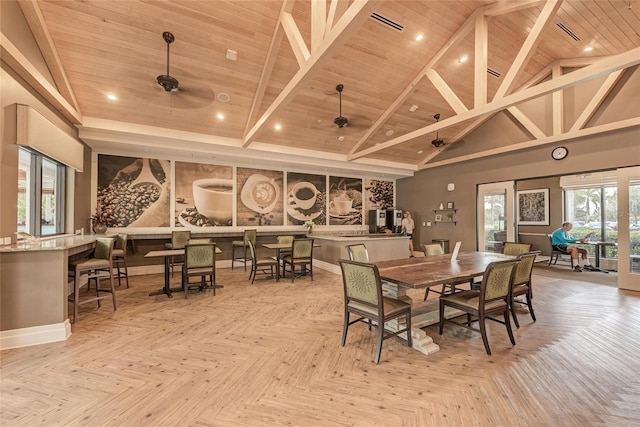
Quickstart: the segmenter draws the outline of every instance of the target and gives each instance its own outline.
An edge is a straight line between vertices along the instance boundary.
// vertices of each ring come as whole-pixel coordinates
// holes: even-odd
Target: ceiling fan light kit
[[[339,94],[339,116],[334,119],[334,124],[336,124],[339,128],[343,128],[344,126],[348,125],[348,120],[346,117],[342,116],[341,103],[342,92],[344,88],[344,84],[339,84],[335,87]]]
[[[169,32],[163,32],[162,36],[165,41],[167,45],[167,73],[164,75],[158,75],[157,80],[158,84],[162,86],[166,92],[170,92],[178,88],[179,84],[178,80],[171,76],[169,71],[170,59],[170,44],[176,40],[173,34]]]
[[[436,139],[432,140],[431,142],[434,147],[438,148],[444,144],[444,143],[443,139],[440,139],[439,136],[439,132],[437,131],[436,135]],[[436,121],[437,124],[438,122],[441,114],[437,113],[433,116]]]

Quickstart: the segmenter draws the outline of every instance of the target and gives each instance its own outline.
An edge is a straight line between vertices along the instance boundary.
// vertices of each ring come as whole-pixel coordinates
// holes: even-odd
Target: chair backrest
[[[257,229],[249,229],[244,231],[244,244],[247,245],[249,241],[253,242],[255,246],[255,244],[257,240]]]
[[[530,253],[519,254],[516,259],[520,260],[516,268],[513,281],[513,287],[526,284],[530,284],[532,272],[537,252],[528,252]]]
[[[531,244],[523,243],[508,242],[504,242],[502,250],[502,253],[506,255],[517,255],[527,253],[531,251]]]
[[[188,244],[193,245],[200,244],[204,244],[211,243],[211,239],[209,238],[197,238],[193,239],[189,239],[187,243]]]
[[[249,239],[248,243],[250,259],[253,261],[257,260],[256,250],[255,247],[254,243],[250,240]]]
[[[487,302],[498,300],[505,300],[510,294],[511,288],[517,264],[521,261],[516,259],[493,262],[488,265],[485,270],[480,290],[480,307],[484,306]]]
[[[423,246],[423,251],[425,256],[441,255],[445,253],[444,252],[441,245],[439,244],[426,244],[421,246]]]
[[[116,239],[114,245],[114,249],[126,249],[126,244],[128,236],[126,233],[121,233],[117,234]]]
[[[95,247],[93,257],[99,259],[111,260],[112,256],[112,252],[114,247],[115,242],[115,238],[109,237],[96,238]]]
[[[215,251],[216,243],[203,243],[198,244],[185,244],[185,267],[187,271],[192,268],[215,267]]]
[[[293,241],[294,240],[294,236],[292,235],[280,235],[278,236],[277,237],[277,243],[282,244],[291,244]]]
[[[345,299],[345,304],[354,301],[369,306],[378,310],[378,313],[382,313],[383,309],[382,287],[378,269],[374,264],[365,263],[354,261],[338,260],[342,271],[343,284]]]
[[[172,231],[171,244],[173,249],[183,249],[187,243],[190,238],[191,232],[190,230],[181,230],[179,231]]]
[[[367,249],[365,244],[361,243],[359,244],[347,245],[346,247],[349,258],[351,261],[355,261],[367,263],[369,262],[369,258]]]
[[[312,258],[313,246],[314,239],[310,238],[304,238],[300,239],[294,239],[292,243],[292,258],[296,259],[305,258]]]

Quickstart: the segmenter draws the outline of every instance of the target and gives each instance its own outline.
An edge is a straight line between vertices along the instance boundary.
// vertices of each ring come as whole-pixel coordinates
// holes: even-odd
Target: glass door
[[[488,252],[502,252],[502,246],[504,241],[514,241],[514,181],[506,181],[497,183],[478,185],[477,210],[477,232],[478,250]]]
[[[618,169],[618,219],[617,223],[618,239],[618,288],[640,291],[640,167],[631,167]]]

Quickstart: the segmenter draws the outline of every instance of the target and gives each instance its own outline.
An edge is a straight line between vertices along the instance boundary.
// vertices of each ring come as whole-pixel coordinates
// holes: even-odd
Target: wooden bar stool
[[[92,258],[78,260],[71,263],[70,272],[73,272],[74,280],[74,291],[68,300],[73,303],[73,309],[74,313],[72,323],[76,323],[78,316],[78,311],[79,305],[95,301],[101,308],[101,300],[107,298],[112,298],[114,312],[117,308],[114,281],[114,277],[112,273],[113,267],[113,251],[115,240],[114,238],[97,238],[94,252]],[[96,288],[95,295],[80,299],[80,290],[83,274],[87,279],[88,284],[93,278],[96,283]],[[104,278],[108,278],[110,282],[110,289],[101,289],[99,280]],[[107,293],[112,295],[104,295],[101,293]]]
[[[121,280],[124,278],[126,282],[126,287],[129,288],[128,275],[128,270],[126,262],[126,258],[127,244],[128,235],[124,233],[121,233],[116,236],[116,239],[114,244],[113,255],[113,264],[117,271],[115,276],[118,280],[118,286],[121,286]],[[121,272],[121,266],[124,269]]]

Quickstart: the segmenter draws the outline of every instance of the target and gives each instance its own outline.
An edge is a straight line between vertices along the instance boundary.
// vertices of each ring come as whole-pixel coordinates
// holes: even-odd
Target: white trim
[[[69,319],[61,323],[30,327],[4,331],[0,331],[0,350],[4,350],[63,341],[67,340],[71,333],[71,329]]]

